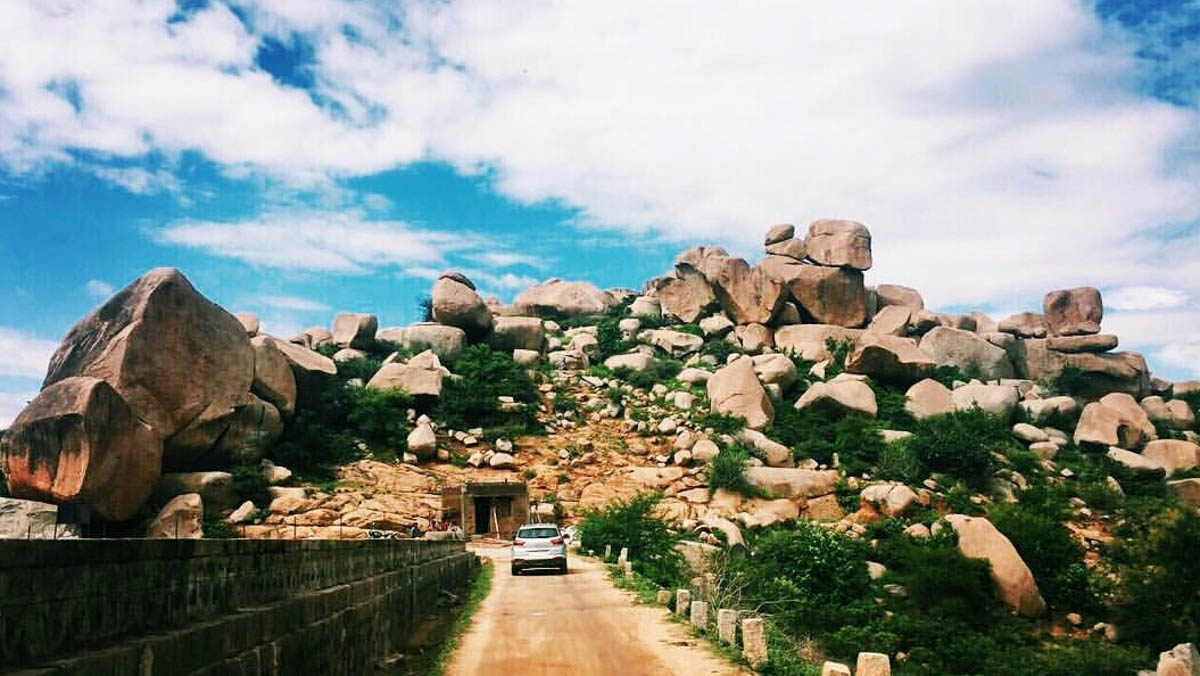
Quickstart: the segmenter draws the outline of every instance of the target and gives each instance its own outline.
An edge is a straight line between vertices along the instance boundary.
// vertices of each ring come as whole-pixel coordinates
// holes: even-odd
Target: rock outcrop
[[[755,430],[761,430],[771,423],[774,417],[774,409],[754,370],[752,359],[743,357],[735,360],[726,366],[716,371],[709,379],[706,386],[712,412],[744,418],[748,427]]]
[[[854,221],[844,220],[824,219],[813,222],[809,227],[804,243],[809,258],[820,265],[830,266],[847,267],[859,270],[868,270],[872,267],[871,234],[863,224]]]
[[[613,298],[597,287],[587,282],[572,282],[559,279],[551,279],[543,283],[529,288],[518,294],[514,301],[514,308],[521,314],[535,316],[581,316],[602,314],[610,307],[616,304]]]
[[[483,339],[491,332],[493,324],[492,314],[476,291],[473,283],[461,274],[449,273],[441,276],[434,284],[431,297],[432,315],[435,322],[460,329],[465,333],[468,339],[475,341]]]

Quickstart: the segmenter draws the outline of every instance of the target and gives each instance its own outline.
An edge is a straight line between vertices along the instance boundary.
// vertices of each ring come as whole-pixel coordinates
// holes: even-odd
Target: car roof
[[[551,527],[558,528],[558,525],[553,523],[528,523],[520,526],[519,529],[546,527]]]

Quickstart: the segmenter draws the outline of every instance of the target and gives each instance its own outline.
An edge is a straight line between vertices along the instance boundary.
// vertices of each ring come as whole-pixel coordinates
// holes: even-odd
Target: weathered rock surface
[[[57,524],[58,505],[43,502],[4,497],[0,497],[0,540],[11,539],[54,539],[79,537],[79,527],[73,524]]]
[[[1046,339],[1046,344],[1049,349],[1069,353],[1103,353],[1115,349],[1119,343],[1118,336],[1109,334],[1097,334],[1093,335],[1061,336],[1052,336]]]
[[[1046,294],[1043,303],[1043,313],[1049,336],[1068,336],[1097,334],[1100,330],[1100,325],[1103,315],[1103,305],[1101,295],[1098,289],[1091,287],[1082,287],[1072,289],[1052,291]]]
[[[485,337],[491,332],[493,324],[492,314],[469,280],[465,283],[457,278],[444,274],[434,284],[432,292],[432,314],[435,322],[463,330],[469,340],[479,340]]]
[[[765,324],[769,323],[784,300],[783,285],[762,268],[749,266],[743,258],[710,258],[703,271],[724,311],[736,324],[754,323]]]
[[[846,267],[867,271],[872,266],[871,237],[869,230],[860,223],[848,220],[822,219],[810,224],[805,240],[805,245],[809,258],[820,265]]]
[[[1040,314],[1028,312],[1023,312],[1012,315],[999,323],[998,331],[1011,334],[1025,338],[1045,338],[1048,332],[1044,317]]]
[[[815,323],[857,328],[863,326],[867,320],[867,295],[861,270],[805,265],[797,267],[787,286],[792,298],[798,303],[802,312]]]
[[[793,224],[777,224],[768,229],[764,239],[764,246],[768,246],[791,239],[795,236],[795,229]]]
[[[71,376],[86,376],[106,380],[137,415],[147,422],[160,437],[169,438],[187,427],[204,424],[228,412],[243,394],[250,391],[254,372],[254,353],[244,327],[236,318],[198,293],[177,269],[159,268],[144,274],[74,326],[52,358],[44,385],[48,386]]]
[[[1169,477],[1175,471],[1192,469],[1200,465],[1200,445],[1188,441],[1171,439],[1160,439],[1148,442],[1142,452],[1144,457],[1162,467]]]
[[[850,354],[845,365],[847,372],[866,375],[879,380],[903,384],[910,384],[928,377],[934,371],[935,363],[914,341],[891,335],[870,334],[869,330]]]
[[[857,413],[870,418],[876,417],[878,410],[874,391],[865,383],[859,380],[847,379],[846,380],[814,383],[805,392],[795,404],[795,408],[802,409],[815,405],[832,406],[847,413]]]
[[[993,345],[976,334],[965,330],[939,326],[926,333],[920,343],[920,349],[931,357],[937,365],[954,365],[967,372],[977,369],[979,377],[985,380],[1014,378],[1014,369],[1005,350]]]
[[[651,368],[659,361],[652,356],[641,352],[636,352],[627,354],[617,355],[610,357],[604,361],[604,366],[614,370],[623,368],[627,368],[636,372],[643,372]]]
[[[114,389],[104,381],[89,377],[69,377],[55,382],[42,391],[16,418],[2,440],[3,461],[9,494],[15,497],[59,503],[70,501],[86,502],[99,519],[120,520],[131,518],[150,495],[160,476],[162,461],[162,441],[149,426],[143,422]]]
[[[898,483],[889,483],[887,484],[876,484],[866,487],[860,494],[861,503],[868,506],[882,514],[889,517],[898,517],[905,514],[919,503],[917,494],[905,485]]]
[[[174,497],[190,493],[198,494],[205,503],[216,509],[232,509],[236,502],[232,474],[221,471],[205,471],[201,472],[164,473],[156,486],[154,497],[157,502],[165,502]]]
[[[750,483],[773,497],[787,498],[823,496],[833,493],[840,477],[836,470],[818,470],[776,467],[749,467],[745,473]]]
[[[409,433],[407,437],[407,448],[409,452],[417,456],[418,460],[426,460],[432,457],[437,449],[437,440],[435,432],[428,423],[420,423],[413,428]]]
[[[378,321],[375,315],[360,313],[343,313],[336,316],[333,325],[333,342],[344,348],[366,349],[371,347],[374,343],[378,327]]]
[[[688,323],[696,322],[711,307],[716,303],[716,297],[711,286],[703,273],[694,267],[685,264],[677,267],[672,276],[661,278],[652,282],[651,287],[658,299],[662,313]]]
[[[443,385],[444,370],[433,351],[426,351],[412,358],[406,363],[393,363],[385,365],[373,376],[366,386],[371,389],[385,390],[390,389],[401,389],[414,396],[440,397]]]
[[[882,308],[871,320],[866,329],[866,333],[872,335],[886,335],[902,337],[907,336],[909,331],[909,324],[912,310],[904,306],[895,305]]]
[[[700,336],[671,329],[651,329],[641,332],[638,336],[639,342],[660,348],[672,356],[683,356],[699,350],[703,344],[703,340]]]
[[[997,385],[969,384],[951,391],[951,397],[957,411],[967,410],[977,406],[986,412],[999,417],[1002,421],[1007,422],[1011,419],[1015,411],[1020,397],[1016,388],[1008,385]]]
[[[1014,346],[1013,360],[1018,376],[1032,380],[1054,380],[1069,367],[1082,371],[1081,394],[1088,397],[1097,398],[1111,392],[1123,392],[1139,398],[1150,393],[1150,375],[1144,358],[1141,354],[1130,352],[1113,352],[1101,354],[1087,353],[1065,353],[1049,349],[1047,340],[1025,340]]]
[[[952,514],[945,518],[957,534],[959,551],[968,558],[981,558],[987,560],[991,566],[990,573],[999,597],[1013,612],[1026,617],[1039,617],[1045,612],[1046,606],[1032,573],[1011,542],[986,518]]]
[[[1056,413],[1067,416],[1075,416],[1079,411],[1079,404],[1074,398],[1067,396],[1056,396],[1043,399],[1029,399],[1022,401],[1020,405],[1026,415],[1032,422],[1039,423],[1044,422]]]
[[[955,410],[951,390],[934,379],[924,379],[910,387],[906,392],[906,398],[905,409],[918,420],[937,415],[949,414]]]
[[[510,351],[516,349],[541,350],[545,334],[542,320],[535,317],[517,316],[496,317],[492,333],[488,339],[488,344],[494,349],[501,351]]]
[[[416,352],[431,350],[441,358],[450,358],[461,352],[467,346],[467,334],[463,329],[431,322],[423,322],[404,327],[383,328],[377,335],[377,340],[394,344],[397,348]],[[489,318],[489,332],[492,325]]]
[[[518,294],[513,303],[517,311],[524,315],[537,316],[557,315],[572,316],[599,315],[615,304],[614,299],[596,286],[587,282],[576,281],[572,282],[559,279],[551,279],[543,283],[531,287]]]
[[[746,357],[742,357],[719,369],[710,377],[706,385],[708,398],[713,412],[745,418],[747,427],[757,430],[761,430],[772,422],[774,417],[774,409],[754,370],[752,360]]]
[[[774,338],[776,347],[780,352],[792,352],[801,358],[810,361],[817,362],[831,358],[827,345],[829,339],[839,342],[848,342],[855,346],[863,334],[861,330],[821,324],[801,324],[779,327],[775,332]]]
[[[147,528],[146,538],[187,539],[203,539],[203,502],[200,494],[190,493],[175,497],[166,504]]]
[[[164,449],[163,468],[169,471],[202,470],[226,467],[231,463],[241,461],[257,461],[263,453],[283,432],[282,416],[273,405],[250,393],[246,393],[226,412],[203,423],[191,426],[171,439]]]
[[[267,336],[266,339],[284,356],[292,370],[297,388],[298,401],[302,402],[309,396],[317,393],[323,383],[337,374],[337,367],[334,361],[313,350],[292,342],[286,342]]]
[[[890,306],[901,306],[909,309],[914,313],[924,310],[924,303],[921,294],[915,289],[901,285],[889,284],[881,284],[874,288],[878,310]]]
[[[258,396],[274,405],[284,417],[290,418],[295,412],[297,397],[296,379],[289,360],[278,346],[278,342],[267,336],[256,336],[250,340],[254,353],[254,375],[251,391]]]
[[[1106,446],[1113,446],[1134,451],[1156,437],[1155,429],[1145,412],[1129,394],[1113,393],[1085,406],[1074,433],[1074,439],[1077,444],[1089,443]]]
[[[247,312],[234,313],[234,316],[244,328],[248,337],[253,337],[259,334],[261,327],[261,323],[257,315]]]

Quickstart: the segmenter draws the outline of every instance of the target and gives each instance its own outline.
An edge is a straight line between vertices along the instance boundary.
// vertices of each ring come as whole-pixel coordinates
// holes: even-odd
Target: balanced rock
[[[1103,353],[1115,349],[1119,343],[1118,336],[1109,334],[1095,334],[1093,335],[1055,336],[1047,337],[1046,344],[1049,349],[1069,353]]]
[[[979,377],[985,380],[991,380],[1013,378],[1015,374],[1013,366],[1006,352],[971,331],[940,326],[931,330],[922,337],[920,344],[921,351],[929,355],[937,365],[954,365],[965,371],[978,370]]]
[[[1045,338],[1048,331],[1044,317],[1040,314],[1027,312],[1012,315],[999,323],[998,328],[1000,332],[1007,333],[1025,338]]]
[[[333,342],[343,348],[368,349],[374,344],[378,327],[378,321],[375,315],[359,313],[343,313],[336,316],[333,325]]]
[[[260,336],[251,337],[251,345],[254,351],[254,375],[251,391],[276,407],[283,416],[290,418],[295,412],[297,393],[296,379],[289,360],[278,346],[278,342],[268,336]]]
[[[764,245],[768,246],[794,238],[795,230],[794,225],[790,224],[777,224],[768,229],[764,239]]]
[[[915,289],[906,286],[890,284],[882,284],[875,287],[876,304],[878,309],[891,306],[899,306],[907,308],[914,313],[924,310],[924,303],[921,294]]]
[[[811,223],[805,239],[805,245],[809,258],[820,265],[829,266],[849,267],[859,270],[868,270],[872,266],[871,237],[869,230],[860,223],[848,220],[823,219]]]
[[[405,327],[397,327],[382,329],[377,335],[378,341],[392,344],[396,349],[416,352],[431,350],[442,359],[454,357],[465,349],[467,344],[467,333],[457,326],[449,326],[432,322],[421,322]],[[491,330],[492,322],[489,315],[489,331]]]
[[[1043,313],[1049,336],[1064,336],[1087,335],[1099,333],[1103,312],[1103,305],[1101,295],[1098,289],[1091,287],[1083,287],[1073,289],[1052,291],[1046,294],[1043,303]]]
[[[427,460],[433,456],[437,449],[437,440],[436,435],[430,424],[426,423],[420,423],[413,428],[409,433],[407,437],[407,448],[409,452],[417,456],[418,460]]]
[[[757,323],[762,324],[769,323],[784,300],[782,284],[761,268],[749,266],[743,258],[709,258],[704,272],[726,314],[737,324]]]
[[[559,279],[551,279],[543,283],[531,287],[518,294],[514,301],[515,309],[523,315],[538,316],[582,316],[603,314],[608,308],[616,304],[611,296],[592,284],[580,281],[572,282]]]
[[[761,430],[772,422],[774,417],[774,409],[764,389],[755,373],[752,360],[747,357],[740,357],[714,373],[706,383],[707,395],[713,412],[743,418],[750,429]]]
[[[913,383],[929,376],[935,368],[935,362],[912,340],[891,335],[872,334],[868,331],[847,359],[845,367],[847,372],[866,375],[879,380],[905,384]]]
[[[153,490],[160,476],[162,459],[162,441],[107,382],[93,377],[67,377],[47,386],[16,418],[2,439],[3,464],[9,494],[15,497],[58,503],[72,501],[86,502],[100,519],[121,521],[133,517]]]
[[[867,295],[861,270],[805,265],[798,266],[788,284],[788,290],[803,312],[816,323],[856,328],[865,325],[867,318]]]
[[[789,258],[798,261],[803,261],[807,256],[807,251],[803,239],[791,238],[765,246],[767,253],[773,256],[779,256]]]
[[[952,514],[945,518],[957,535],[959,551],[966,557],[985,559],[990,563],[990,574],[999,597],[1013,612],[1026,617],[1039,617],[1045,612],[1046,606],[1032,573],[1011,542],[986,518]]]
[[[432,315],[435,322],[463,330],[469,340],[479,340],[485,337],[491,332],[493,324],[492,314],[469,280],[461,281],[466,277],[443,274],[434,284],[432,292]]]
[[[45,387],[72,376],[87,376],[104,380],[116,390],[137,416],[146,421],[161,438],[169,438],[190,426],[202,425],[228,412],[243,394],[250,391],[254,373],[254,352],[242,324],[230,314],[202,296],[177,269],[159,268],[144,274],[74,326],[51,359]]]

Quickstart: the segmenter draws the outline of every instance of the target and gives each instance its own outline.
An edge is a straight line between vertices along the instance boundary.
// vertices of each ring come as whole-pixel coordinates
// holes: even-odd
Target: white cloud
[[[1001,304],[1082,283],[1109,288],[1154,287],[1168,268],[1181,295],[1200,297],[1200,234],[1164,244],[1148,230],[1200,219],[1200,177],[1193,148],[1200,133],[1197,110],[1165,104],[1124,88],[1139,73],[1134,43],[1111,39],[1085,3],[1067,0],[936,3],[660,2],[410,3],[390,16],[376,3],[302,3],[256,0],[250,24],[272,35],[305,34],[316,50],[314,94],[280,85],[252,64],[258,40],[219,2],[168,28],[171,0],[48,3],[0,2],[0,89],[0,160],[16,171],[70,160],[76,147],[121,157],[196,151],[238,176],[265,175],[307,186],[426,160],[450,162],[462,172],[487,174],[503,195],[527,203],[555,200],[578,209],[580,225],[662,235],[683,245],[713,240],[754,251],[767,224],[835,216],[861,219],[875,234],[876,266],[869,279],[919,287],[931,306]],[[356,215],[308,220],[271,216],[236,224],[203,222],[176,224],[160,231],[160,239],[269,267],[359,273],[383,266],[436,268],[461,241],[392,222],[367,226]],[[1117,293],[1114,306],[1160,308],[1171,299]],[[73,82],[81,107],[47,86]],[[492,268],[527,262],[495,258]]]
[[[331,307],[325,304],[311,299],[292,296],[278,295],[263,295],[256,298],[258,303],[264,306],[281,309],[312,312],[329,310]]]
[[[162,193],[180,194],[183,188],[181,183],[170,170],[160,169],[153,172],[137,167],[114,168],[110,167],[99,167],[92,170],[97,177],[114,184],[134,194],[147,195]]]
[[[28,392],[0,392],[0,430],[7,429],[15,418],[20,412],[33,398],[37,396],[37,391],[30,391]]]
[[[199,249],[214,255],[237,259],[252,264],[272,268],[356,274],[363,274],[374,268],[441,261],[445,252],[480,246],[484,239],[468,234],[455,234],[416,229],[403,222],[365,220],[355,213],[303,211],[268,214],[258,218],[236,222],[182,221],[152,231],[153,237],[161,243]]]
[[[1187,302],[1188,295],[1180,290],[1154,286],[1129,286],[1111,290],[1104,293],[1103,298],[1106,307],[1119,310],[1155,310],[1179,307]]]
[[[541,269],[546,267],[545,261],[536,256],[521,253],[511,252],[487,251],[471,257],[480,264],[499,268],[510,267],[518,265],[525,265]]]
[[[1177,367],[1192,377],[1200,378],[1200,342],[1189,342],[1185,343],[1175,343],[1167,345],[1157,352],[1157,357],[1164,362]]]
[[[0,327],[0,376],[35,378],[40,379],[45,376],[50,358],[58,346],[57,342],[42,339],[30,336],[16,329]]]
[[[115,292],[115,288],[112,284],[102,280],[93,279],[86,282],[85,289],[88,295],[97,299],[106,299],[112,296]]]

